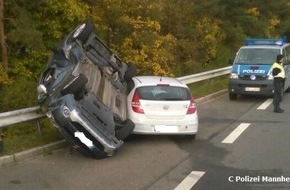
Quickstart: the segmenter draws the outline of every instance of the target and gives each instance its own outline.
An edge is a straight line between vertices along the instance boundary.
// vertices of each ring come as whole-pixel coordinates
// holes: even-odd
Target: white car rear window
[[[187,88],[170,86],[148,86],[144,87],[140,87],[137,89],[139,96],[140,99],[146,100],[171,101],[179,101],[190,100],[190,94]]]

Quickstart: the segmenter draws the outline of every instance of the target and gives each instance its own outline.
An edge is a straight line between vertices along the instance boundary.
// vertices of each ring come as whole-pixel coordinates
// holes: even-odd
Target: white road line
[[[229,144],[234,142],[241,134],[245,130],[249,127],[250,123],[241,123],[238,127],[227,136],[222,142],[223,143],[227,143]]]
[[[206,172],[200,171],[192,171],[176,188],[173,190],[190,190],[194,185],[205,173]]]
[[[256,109],[258,110],[264,110],[272,103],[273,99],[271,98],[268,99],[262,104]]]

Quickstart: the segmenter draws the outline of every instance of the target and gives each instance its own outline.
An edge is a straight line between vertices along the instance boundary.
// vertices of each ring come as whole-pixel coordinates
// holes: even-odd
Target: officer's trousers
[[[280,108],[280,103],[282,100],[283,91],[284,85],[284,80],[281,78],[277,79],[274,79],[274,96],[273,100],[274,110],[279,110]]]

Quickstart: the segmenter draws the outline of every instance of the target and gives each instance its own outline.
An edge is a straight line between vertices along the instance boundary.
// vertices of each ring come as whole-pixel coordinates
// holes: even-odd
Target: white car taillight
[[[141,104],[139,100],[139,95],[137,91],[135,91],[132,99],[131,106],[133,111],[137,113],[144,114],[144,110],[142,108]]]
[[[187,114],[194,114],[196,111],[196,105],[194,100],[192,96],[190,98],[190,102],[187,112]]]

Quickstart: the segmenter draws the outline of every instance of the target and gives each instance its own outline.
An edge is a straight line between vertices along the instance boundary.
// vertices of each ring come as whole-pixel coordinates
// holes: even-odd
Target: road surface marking
[[[250,123],[241,123],[238,127],[227,136],[222,142],[223,143],[227,143],[229,144],[234,142],[241,134],[245,130],[249,127]]]
[[[192,171],[176,188],[173,190],[190,190],[194,185],[205,173],[206,172],[200,171]]]
[[[262,104],[256,109],[258,110],[264,110],[272,103],[273,99],[271,98],[268,99]]]

